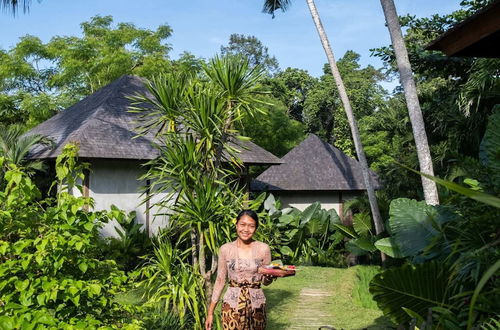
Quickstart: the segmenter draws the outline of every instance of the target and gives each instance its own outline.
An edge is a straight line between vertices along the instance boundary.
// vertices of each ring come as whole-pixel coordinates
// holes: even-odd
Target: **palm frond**
[[[265,13],[272,14],[274,19],[274,13],[275,11],[280,9],[284,12],[288,9],[291,4],[291,0],[267,0],[264,2],[263,11]]]
[[[25,13],[29,11],[29,7],[31,3],[31,0],[24,0],[18,1],[20,0],[2,0],[0,1],[0,5],[5,11],[9,11],[11,12],[15,15],[19,7],[22,6],[23,10]]]

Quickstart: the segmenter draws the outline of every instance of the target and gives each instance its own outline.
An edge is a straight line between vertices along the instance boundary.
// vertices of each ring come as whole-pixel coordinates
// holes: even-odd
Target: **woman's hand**
[[[208,313],[207,318],[205,322],[205,330],[210,330],[212,329],[213,321],[213,314],[209,314]]]
[[[268,274],[264,275],[263,276],[262,283],[267,286],[268,285],[270,285],[277,277],[270,275],[266,275]]]

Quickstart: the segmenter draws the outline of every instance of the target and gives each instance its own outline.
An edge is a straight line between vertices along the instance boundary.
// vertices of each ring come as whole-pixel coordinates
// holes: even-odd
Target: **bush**
[[[88,212],[84,210],[91,201],[82,197],[74,197],[67,191],[80,175],[82,167],[77,165],[76,158],[77,150],[76,146],[67,146],[57,161],[58,185],[59,189],[55,199],[36,200],[41,196],[39,191],[28,176],[20,169],[14,165],[8,163],[4,179],[6,183],[5,189],[0,194],[0,320],[6,329],[40,325],[57,328],[90,327],[109,325],[124,326],[131,321],[126,319],[130,314],[112,300],[114,295],[122,289],[127,280],[125,273],[119,270],[114,261],[100,259],[96,243],[104,214],[99,212]]]

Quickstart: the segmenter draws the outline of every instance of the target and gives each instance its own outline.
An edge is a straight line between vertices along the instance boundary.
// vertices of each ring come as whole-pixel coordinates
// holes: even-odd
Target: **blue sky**
[[[282,68],[293,67],[304,69],[314,76],[319,76],[326,59],[305,1],[295,1],[286,13],[278,12],[275,18],[261,12],[262,0],[222,0],[218,1],[200,0],[146,0],[140,1],[118,0],[87,0],[83,1],[45,0],[39,2],[34,0],[28,14],[19,13],[15,18],[10,13],[0,12],[0,48],[5,50],[13,46],[21,36],[28,34],[38,36],[45,42],[55,35],[80,35],[80,23],[95,15],[112,15],[115,22],[130,22],[141,28],[155,29],[158,25],[166,23],[172,27],[174,32],[169,41],[173,49],[170,55],[175,58],[184,51],[188,51],[199,57],[209,58],[218,52],[221,45],[227,44],[230,34],[235,33],[256,36],[269,48],[269,52],[277,58]],[[389,44],[390,40],[379,1],[375,0],[317,0],[316,3],[336,57],[341,57],[347,50],[351,49],[361,54],[361,65],[371,64],[377,67],[381,66],[380,60],[370,56],[370,48]],[[448,13],[459,8],[459,0],[395,0],[399,15],[408,13],[421,17],[439,13]]]

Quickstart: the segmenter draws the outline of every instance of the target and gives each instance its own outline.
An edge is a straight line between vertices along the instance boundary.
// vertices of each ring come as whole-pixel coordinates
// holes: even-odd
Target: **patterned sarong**
[[[254,283],[245,282],[239,283],[230,280],[230,287],[240,287],[241,291],[238,300],[238,305],[237,309],[231,308],[228,303],[223,303],[222,308],[222,321],[224,330],[264,330],[266,326],[266,320],[265,305],[263,304],[260,308],[252,309],[250,297],[249,288],[260,288],[260,282]]]

